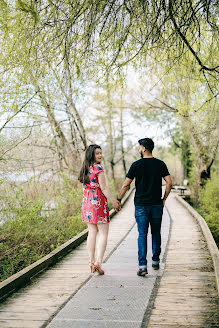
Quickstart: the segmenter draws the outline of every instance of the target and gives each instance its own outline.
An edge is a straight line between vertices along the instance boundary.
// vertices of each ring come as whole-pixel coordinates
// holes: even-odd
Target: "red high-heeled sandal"
[[[101,275],[104,275],[104,271],[100,266],[99,264],[94,264],[94,267],[97,272]]]
[[[90,262],[89,264],[91,272],[92,273],[96,272],[95,271],[95,267],[93,262]]]

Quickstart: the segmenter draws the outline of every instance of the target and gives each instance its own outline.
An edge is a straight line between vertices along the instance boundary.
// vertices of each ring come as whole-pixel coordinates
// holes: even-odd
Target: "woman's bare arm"
[[[101,189],[106,198],[112,203],[114,208],[115,208],[119,207],[119,202],[114,200],[114,199],[108,187],[107,186],[104,172],[100,172],[98,175],[98,179],[100,186]]]

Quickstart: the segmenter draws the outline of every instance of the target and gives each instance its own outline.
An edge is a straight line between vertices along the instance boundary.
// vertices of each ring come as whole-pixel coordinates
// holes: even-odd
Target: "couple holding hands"
[[[135,207],[135,217],[138,228],[138,260],[139,266],[137,274],[144,277],[147,273],[147,236],[149,224],[150,224],[152,236],[152,266],[155,270],[159,268],[159,258],[161,250],[161,234],[160,234],[163,210],[165,202],[171,190],[172,184],[171,178],[169,172],[165,163],[152,155],[154,144],[153,140],[149,138],[139,139],[139,151],[141,159],[133,162],[127,174],[117,199],[115,200],[106,184],[104,170],[101,164],[102,156],[102,151],[100,146],[96,145],[90,145],[85,152],[85,158],[79,176],[79,180],[83,185],[82,216],[82,221],[86,221],[88,228],[87,246],[90,260],[90,269],[92,274],[96,271],[100,274],[105,274],[101,266],[107,243],[110,219],[107,199],[112,203],[114,209],[118,212],[121,208],[121,199],[129,188],[134,178],[136,188],[134,201]],[[166,190],[162,199],[162,177],[166,182]],[[96,241],[97,231],[99,234],[98,244],[96,248]],[[96,259],[95,258],[95,250],[97,250]]]

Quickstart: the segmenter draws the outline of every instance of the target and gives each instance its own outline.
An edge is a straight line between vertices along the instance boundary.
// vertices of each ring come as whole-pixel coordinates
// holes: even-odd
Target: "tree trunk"
[[[121,146],[121,153],[124,175],[126,178],[126,163],[125,159],[124,144],[124,135],[123,118],[123,109],[121,105],[120,109],[120,130]],[[122,99],[121,100],[121,104],[122,104]],[[122,96],[120,97],[122,98]]]
[[[72,99],[73,99],[73,92],[70,68],[69,67],[69,63],[66,56],[65,60],[67,75],[68,94],[66,98],[68,101],[71,109],[74,114],[75,118],[75,123],[77,123],[78,131],[80,135],[81,140],[84,147],[84,150],[86,150],[87,146],[86,134],[82,121],[75,105]]]
[[[67,62],[66,66],[66,70],[67,88],[64,88],[63,83],[55,70],[51,67],[52,70],[54,74],[59,85],[60,89],[68,104],[68,106],[66,106],[66,110],[68,111],[68,115],[72,118],[72,122],[74,122],[75,128],[77,130],[83,146],[84,151],[87,147],[86,132],[81,119],[78,111],[73,101],[73,92],[71,80],[71,73],[69,68],[69,64]],[[79,150],[78,148],[77,151]]]
[[[114,158],[114,149],[113,138],[112,119],[112,104],[110,96],[110,89],[108,77],[107,75],[107,99],[108,115],[107,119],[108,117],[109,137],[109,149],[111,173],[114,189],[115,191],[116,189],[115,178],[115,174],[114,165],[115,167]]]
[[[202,188],[210,177],[210,170],[216,156],[219,143],[219,140],[216,144],[212,153],[211,149],[206,150],[201,141],[198,137],[196,130],[192,123],[192,121],[189,117],[189,114],[184,121],[186,124],[187,128],[189,132],[191,142],[195,151],[196,157],[197,162],[195,164],[196,178],[194,182],[194,189],[195,193],[194,198],[195,198],[195,202],[198,203],[198,201],[200,194],[201,186]]]
[[[43,107],[45,108],[47,117],[50,125],[53,132],[54,137],[54,141],[59,159],[59,163],[60,171],[63,171],[65,167],[66,168],[68,168],[72,166],[69,161],[69,157],[73,158],[75,154],[74,150],[69,143],[64,134],[59,124],[54,115],[54,113],[49,102],[48,103],[46,95],[44,91],[41,87],[41,89],[39,92],[39,96]],[[39,86],[35,84],[35,86],[39,91]],[[66,167],[62,166],[64,161],[65,166]]]

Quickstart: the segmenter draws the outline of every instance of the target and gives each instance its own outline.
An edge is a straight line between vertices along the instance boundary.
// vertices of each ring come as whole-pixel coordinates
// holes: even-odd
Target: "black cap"
[[[139,140],[138,139],[138,143],[143,146],[149,151],[152,153],[152,152],[154,148],[154,143],[152,139],[148,138],[144,138]]]

